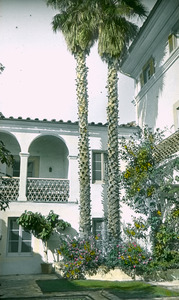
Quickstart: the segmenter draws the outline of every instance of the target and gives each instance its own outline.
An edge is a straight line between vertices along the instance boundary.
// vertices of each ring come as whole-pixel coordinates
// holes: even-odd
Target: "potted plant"
[[[70,224],[61,219],[59,219],[59,215],[56,214],[51,210],[48,215],[49,216],[45,216],[40,213],[36,212],[34,213],[30,211],[26,211],[17,219],[17,223],[22,226],[24,230],[32,232],[32,233],[36,238],[41,240],[43,244],[44,250],[44,263],[41,264],[42,272],[43,273],[51,273],[52,269],[52,263],[48,263],[48,241],[55,230],[64,230],[69,227],[70,227]]]

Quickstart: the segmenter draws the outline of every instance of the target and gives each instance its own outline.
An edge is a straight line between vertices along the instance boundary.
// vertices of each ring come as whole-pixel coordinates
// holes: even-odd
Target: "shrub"
[[[152,259],[149,252],[148,254],[140,245],[135,242],[127,241],[129,242],[124,242],[117,244],[111,244],[108,248],[108,250],[106,254],[106,258],[105,262],[106,266],[110,269],[113,268],[118,267],[122,270],[128,275],[133,277],[135,274],[140,275],[146,270],[147,266],[151,263]]]
[[[101,251],[97,246],[95,240],[96,239],[92,237],[81,239],[83,238],[76,237],[78,238],[69,238],[68,236],[68,239],[62,241],[60,246],[58,250],[58,252],[63,258],[63,263],[61,268],[62,268],[64,278],[71,279],[80,279],[84,278],[86,274],[88,274],[92,275],[96,273],[98,268],[101,264],[103,260],[102,256]]]
[[[23,227],[26,231],[30,231],[37,239],[41,239],[43,243],[44,249],[45,259],[48,263],[48,252],[47,241],[48,241],[55,230],[64,230],[67,228],[72,226],[67,222],[61,219],[59,219],[59,215],[56,214],[51,210],[48,215],[49,216],[45,216],[40,213],[36,212],[28,211],[24,210],[26,211],[17,219],[17,223]]]

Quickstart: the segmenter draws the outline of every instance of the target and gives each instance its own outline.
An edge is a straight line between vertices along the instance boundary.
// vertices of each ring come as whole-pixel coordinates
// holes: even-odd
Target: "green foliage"
[[[58,248],[58,252],[63,258],[63,262],[62,269],[64,278],[71,279],[77,279],[84,278],[86,274],[91,274],[91,275],[96,273],[98,268],[101,264],[103,260],[101,252],[97,246],[94,238],[93,237],[89,237],[84,239],[80,238],[69,238],[66,240],[61,241],[59,249]]]
[[[26,231],[30,231],[37,239],[41,239],[43,243],[44,247],[45,258],[48,262],[47,240],[48,241],[55,230],[64,230],[69,227],[72,226],[68,223],[61,219],[59,219],[59,215],[56,214],[51,210],[48,215],[49,216],[45,216],[38,212],[34,213],[30,211],[26,211],[17,219],[17,223],[23,227]]]
[[[97,38],[97,31],[96,20],[94,14],[95,13],[92,5],[90,5],[90,0],[86,1],[76,0],[65,1],[47,0],[47,5],[58,9],[59,13],[55,15],[52,22],[53,29],[56,33],[59,29],[63,34],[65,39],[69,50],[74,55],[81,52],[88,54],[90,50]]]
[[[70,227],[70,224],[61,219],[59,219],[59,215],[56,214],[51,210],[48,215],[49,216],[45,216],[38,212],[34,213],[30,211],[26,211],[17,219],[17,223],[22,226],[25,230],[30,231],[32,232],[35,237],[42,240],[42,241],[46,241],[49,240],[55,229],[59,229],[64,230],[69,227]]]
[[[108,247],[106,257],[105,264],[108,268],[109,269],[113,268],[118,267],[124,271],[128,275],[133,277],[135,273],[136,274],[138,275],[143,273],[144,271],[151,262],[152,260],[150,253],[146,251],[138,244],[134,241],[127,241],[129,242],[124,242],[113,244],[108,245]]]
[[[0,142],[0,161],[3,165],[3,163],[7,164],[7,166],[9,166],[13,165],[14,161],[13,156],[8,149],[7,150],[3,142],[1,140]]]
[[[4,164],[4,163],[8,166],[12,166],[14,162],[13,154],[12,156],[10,152],[8,149],[7,149],[2,141],[0,141],[0,163]],[[5,200],[0,193],[0,211],[3,210],[4,210],[9,207],[8,206],[9,201],[6,198]],[[6,176],[8,174],[1,173],[0,174],[1,183],[5,185],[6,183],[7,185],[7,180],[4,180],[1,176],[4,175]]]
[[[179,227],[178,229],[179,221],[179,209],[173,209],[167,216],[164,222],[160,226],[158,231],[156,234],[156,241],[155,246],[153,250],[153,256],[156,262],[162,264],[168,263],[167,264],[171,267],[173,264],[173,267],[179,267]]]
[[[99,54],[104,61],[108,63],[111,61],[114,63],[119,61],[123,55],[127,48],[131,40],[136,36],[138,29],[137,25],[130,21],[132,16],[145,17],[146,13],[145,9],[141,2],[142,1],[109,1],[97,0],[92,2],[96,8],[96,21],[98,25],[98,50]]]
[[[120,146],[120,153],[121,159],[125,161],[126,165],[125,171],[121,175],[121,184],[125,190],[125,194],[123,201],[135,210],[136,212],[143,213],[150,217],[152,223],[157,223],[156,228],[159,224],[159,216],[157,212],[160,212],[162,216],[168,207],[173,205],[177,205],[179,192],[175,189],[173,184],[175,179],[174,172],[179,170],[179,159],[171,156],[169,160],[160,162],[155,154],[155,148],[162,140],[164,136],[164,132],[158,129],[153,133],[151,129],[145,126],[143,130],[140,128],[136,135],[131,136],[129,140],[122,138]]]
[[[123,229],[127,239],[130,241],[134,239],[134,240],[138,239],[146,240],[148,227],[149,227],[145,220],[141,217],[138,218],[134,217],[133,218],[133,224],[128,223]]]

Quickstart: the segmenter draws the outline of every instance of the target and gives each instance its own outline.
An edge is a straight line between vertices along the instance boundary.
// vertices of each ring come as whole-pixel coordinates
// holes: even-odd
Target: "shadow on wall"
[[[164,88],[164,81],[165,77],[164,68],[164,63],[166,52],[166,45],[164,42],[161,46],[160,51],[159,53],[154,54],[154,73],[152,76],[141,89],[136,98],[140,100],[137,101],[139,101],[137,105],[137,116],[139,121],[139,125],[142,126],[145,124],[152,128],[155,128],[158,115],[159,102],[159,98],[160,98]],[[144,74],[144,69],[143,72]]]
[[[51,252],[48,254],[51,254],[51,258],[53,261],[54,262],[59,262],[59,254],[57,253],[57,249],[59,248],[61,240],[66,237],[68,236],[72,238],[76,236],[78,236],[78,232],[73,228],[67,228],[63,231],[59,231],[54,233],[51,237],[48,242],[48,250]]]
[[[34,252],[28,253],[8,253],[8,230],[7,225],[4,220],[0,219],[0,238],[1,236],[0,243],[0,275],[9,275],[32,274],[41,274],[41,265],[44,261],[43,252],[43,247],[40,239],[36,242],[39,243],[38,249],[40,253]],[[67,228],[65,231],[54,234],[48,242],[49,256],[49,262],[58,262],[59,258],[57,252],[57,250],[60,244],[60,240],[59,233],[61,237],[67,235],[73,237],[77,235],[77,231],[72,228]],[[33,246],[33,241],[32,244]]]
[[[6,223],[1,218],[0,223],[0,233],[1,237],[0,242],[0,275],[12,275],[27,274],[40,273],[41,271],[40,265],[42,262],[42,258],[40,254],[36,253],[26,254],[20,253],[12,253],[8,252],[8,229]]]

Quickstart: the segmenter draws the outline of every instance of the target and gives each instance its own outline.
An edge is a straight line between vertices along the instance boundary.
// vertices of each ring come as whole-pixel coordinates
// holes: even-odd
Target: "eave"
[[[179,151],[179,130],[177,130],[177,131],[165,139],[156,146],[155,151],[155,156],[158,161],[162,161],[162,160],[170,158],[171,156]]]
[[[139,71],[150,57],[157,45],[159,41],[165,34],[166,30],[168,30],[167,23],[172,14],[176,12],[176,8],[179,9],[179,3],[175,0],[172,7],[170,1],[164,0],[158,0],[151,11],[148,17],[142,26],[137,36],[131,45],[129,49],[121,63],[120,70],[123,73],[133,78],[137,77]]]

